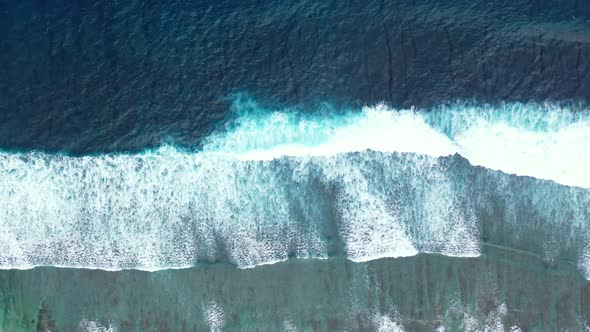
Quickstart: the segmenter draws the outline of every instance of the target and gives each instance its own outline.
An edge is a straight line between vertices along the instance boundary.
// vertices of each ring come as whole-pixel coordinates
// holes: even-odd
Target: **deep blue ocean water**
[[[0,0],[0,331],[523,331],[588,330],[590,325],[590,95],[590,2],[581,0],[447,1],[417,0],[379,1],[102,1]]]
[[[108,151],[137,151],[167,143],[196,148],[212,128],[231,116],[231,101],[236,93],[247,93],[259,102],[314,109],[323,103],[354,107],[385,101],[395,107],[428,106],[458,99],[476,99],[483,102],[565,100],[588,100],[590,51],[588,47],[590,4],[581,0],[535,1],[320,1],[166,1],[40,1],[0,2],[0,147],[9,150],[42,150],[84,154]]]

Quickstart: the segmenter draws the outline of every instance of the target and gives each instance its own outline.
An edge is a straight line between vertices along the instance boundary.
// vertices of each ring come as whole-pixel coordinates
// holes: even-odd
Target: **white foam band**
[[[411,111],[391,112],[383,104],[372,108],[366,108],[362,112],[326,118],[325,117],[305,119],[286,113],[276,112],[259,117],[245,118],[241,120],[238,128],[230,132],[212,136],[206,149],[211,151],[224,152],[245,160],[269,160],[285,156],[303,157],[308,156],[332,156],[337,154],[370,150],[384,152],[411,152],[436,156],[444,156],[456,153],[456,148],[452,141],[426,123],[424,118]]]
[[[210,136],[202,152],[187,153],[168,147],[142,154],[71,157],[41,153],[0,153],[0,268],[28,268],[41,265],[110,269],[131,268],[149,270],[193,266],[200,261],[228,261],[244,268],[285,260],[292,255],[301,258],[326,258],[329,253],[330,240],[326,239],[327,215],[332,217],[346,257],[355,261],[415,255],[419,252],[430,252],[453,256],[478,256],[480,248],[477,221],[474,212],[462,206],[462,197],[469,194],[457,191],[449,174],[438,165],[438,158],[458,153],[474,164],[509,173],[532,176],[572,186],[590,188],[590,136],[590,121],[566,110],[510,104],[503,109],[442,108],[426,113],[390,110],[380,105],[359,112],[329,117],[304,117],[285,112],[277,112],[241,118],[234,129]],[[366,149],[385,153],[367,153]]]
[[[588,112],[575,112],[552,105],[507,104],[499,107],[458,105],[443,107],[427,112],[419,112],[408,110],[392,110],[381,104],[374,107],[366,107],[360,112],[330,117],[314,117],[302,118],[289,113],[276,112],[256,117],[242,118],[236,130],[211,137],[206,148],[212,151],[220,151],[245,160],[269,160],[283,156],[331,156],[336,154],[369,150],[385,152],[412,152],[436,157],[451,155],[457,153],[468,159],[472,164],[517,175],[530,176],[571,186],[590,188],[590,152],[590,117]]]

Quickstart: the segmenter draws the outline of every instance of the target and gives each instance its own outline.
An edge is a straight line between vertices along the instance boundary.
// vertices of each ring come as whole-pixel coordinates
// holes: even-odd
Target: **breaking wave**
[[[516,103],[497,106],[465,104],[458,104],[441,106],[429,111],[403,110],[393,110],[382,104],[374,107],[366,107],[360,112],[352,112],[335,115],[304,115],[294,112],[255,112],[238,120],[238,125],[229,132],[220,133],[209,138],[205,149],[229,154],[245,160],[269,160],[284,156],[332,156],[337,154],[370,150],[384,152],[405,152],[423,154],[435,157],[448,156],[456,153],[468,159],[472,165],[477,165],[511,174],[530,176],[572,186],[590,188],[590,155],[584,152],[590,149],[590,113],[585,110],[574,110],[551,104],[525,104]]]
[[[200,262],[228,262],[244,268],[295,258],[323,258],[341,254],[354,261],[409,256],[422,252],[465,257],[480,255],[482,242],[530,251],[549,259],[564,258],[578,260],[582,272],[590,270],[587,224],[590,217],[590,128],[590,115],[584,111],[574,111],[553,105],[508,104],[495,107],[457,104],[426,111],[388,109],[384,104],[354,112],[306,115],[290,111],[261,111],[244,114],[231,126],[208,137],[202,150],[193,153],[168,146],[138,154],[111,154],[77,157],[36,152],[22,153],[0,153],[0,268],[27,268],[43,265],[85,268],[153,270],[194,266]]]

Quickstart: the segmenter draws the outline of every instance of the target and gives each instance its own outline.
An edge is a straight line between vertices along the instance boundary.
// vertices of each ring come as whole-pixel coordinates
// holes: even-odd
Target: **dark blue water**
[[[590,1],[578,0],[214,1],[0,0],[0,331],[361,331],[521,331],[588,330],[590,325],[590,95]]]
[[[136,151],[166,143],[192,147],[198,146],[214,125],[230,116],[230,100],[235,93],[247,93],[262,103],[300,106],[306,110],[325,102],[340,105],[357,106],[385,101],[396,107],[427,106],[458,98],[494,102],[501,101],[588,100],[590,83],[590,4],[582,0],[490,1],[301,1],[242,1],[136,1],[39,1],[0,2],[0,145],[3,149],[61,151],[77,154],[107,151]]]

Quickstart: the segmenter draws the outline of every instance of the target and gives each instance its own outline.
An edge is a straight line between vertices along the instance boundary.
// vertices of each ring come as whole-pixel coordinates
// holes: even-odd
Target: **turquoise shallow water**
[[[479,258],[457,258],[426,254],[406,258],[377,260],[365,263],[354,263],[337,257],[326,260],[295,260],[243,270],[224,264],[203,265],[195,268],[154,272],[128,271],[114,272],[43,267],[30,270],[0,272],[0,326],[3,331],[32,331],[51,326],[56,331],[85,331],[92,327],[125,331],[202,331],[207,330],[244,331],[281,331],[374,330],[401,327],[408,331],[431,331],[444,326],[446,331],[473,330],[508,330],[516,325],[523,331],[581,330],[589,318],[590,284],[576,272],[575,264],[566,261],[544,262],[539,256],[486,244]]]

